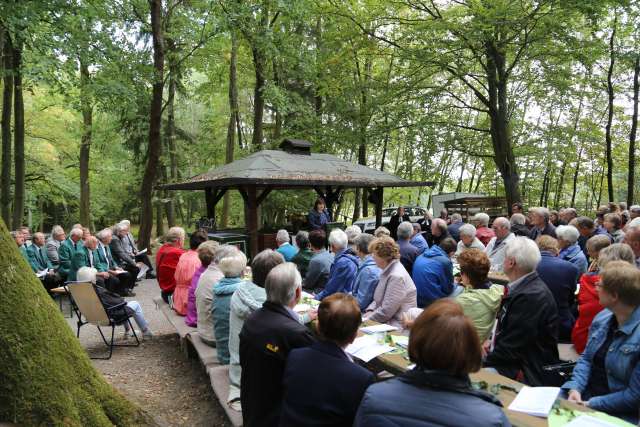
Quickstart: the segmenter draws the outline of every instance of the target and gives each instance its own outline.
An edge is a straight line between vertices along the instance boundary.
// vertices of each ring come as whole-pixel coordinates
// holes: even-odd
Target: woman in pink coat
[[[196,231],[190,237],[190,250],[181,255],[178,264],[176,268],[174,277],[176,282],[176,286],[173,295],[173,309],[179,314],[183,316],[187,315],[188,296],[190,285],[195,272],[202,266],[197,251],[198,246],[207,240],[207,234],[201,231]]]

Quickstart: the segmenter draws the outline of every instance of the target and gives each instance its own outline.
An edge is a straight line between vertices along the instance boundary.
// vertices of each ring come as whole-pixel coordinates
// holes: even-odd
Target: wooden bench
[[[196,355],[204,367],[210,379],[213,390],[221,405],[233,426],[238,427],[242,427],[242,416],[241,412],[236,411],[229,407],[227,400],[229,392],[229,369],[228,365],[220,365],[217,356],[217,350],[202,341],[196,329],[185,324],[184,317],[180,316],[165,303],[161,298],[158,297],[153,299],[157,308],[161,310],[167,319],[174,327],[180,338],[180,343],[181,347],[187,356],[192,357]]]

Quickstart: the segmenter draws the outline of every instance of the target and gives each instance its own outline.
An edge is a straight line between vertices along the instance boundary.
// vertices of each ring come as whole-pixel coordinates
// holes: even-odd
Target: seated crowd
[[[637,421],[640,398],[640,270],[640,207],[632,206],[626,213],[615,203],[599,208],[595,221],[571,208],[552,213],[546,208],[531,208],[526,217],[521,203],[512,205],[513,216],[493,218],[482,212],[473,215],[467,225],[459,214],[426,217],[414,225],[400,209],[387,228],[381,226],[370,236],[354,226],[325,233],[325,203],[318,201],[313,212],[317,227],[297,233],[293,239],[285,229],[276,234],[277,247],[256,254],[247,268],[247,258],[238,248],[207,240],[207,234],[197,231],[189,237],[189,251],[182,249],[187,236],[182,227],[171,228],[156,255],[155,264],[162,298],[192,326],[196,326],[203,342],[216,347],[219,363],[230,365],[228,405],[242,411],[244,425],[355,425],[359,426],[436,425],[439,418],[450,417],[450,425],[510,425],[494,396],[471,388],[469,374],[485,368],[532,386],[561,385],[568,399],[600,411]],[[128,240],[128,224],[119,223],[114,230],[101,230],[97,239],[74,227],[67,240],[62,229],[52,229],[53,256],[40,233],[34,234],[32,248],[26,248],[22,230],[13,236],[34,270],[48,288],[63,280],[74,280],[80,268],[95,268],[95,286],[126,296],[135,284],[135,271],[119,253],[120,245],[138,269],[136,250],[122,242]],[[408,355],[415,367],[396,379],[376,383],[373,375],[353,361],[345,349],[356,337],[362,320],[391,324],[409,335]],[[560,362],[558,343],[572,344],[580,356],[571,379],[562,385],[558,375],[543,368]],[[303,289],[320,302],[317,309],[299,313],[293,310],[301,301]],[[312,329],[306,324],[318,320]]]

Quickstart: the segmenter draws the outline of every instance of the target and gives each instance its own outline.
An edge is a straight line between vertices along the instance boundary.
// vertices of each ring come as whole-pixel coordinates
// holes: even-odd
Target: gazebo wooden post
[[[209,187],[205,189],[205,197],[206,211],[207,217],[208,219],[215,218],[215,205],[213,202],[214,199],[213,188]]]
[[[266,199],[267,195],[271,192],[271,188],[265,188],[259,196],[257,194],[257,188],[253,185],[249,185],[249,186],[237,188],[243,198],[244,202],[245,224],[249,241],[250,257],[254,257],[258,252],[258,206]]]
[[[376,201],[375,206],[376,228],[381,226],[382,220],[383,197],[383,187],[378,187],[373,191],[375,200]]]

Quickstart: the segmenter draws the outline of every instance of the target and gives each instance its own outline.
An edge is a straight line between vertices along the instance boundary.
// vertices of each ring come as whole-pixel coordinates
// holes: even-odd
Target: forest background
[[[53,224],[82,223],[96,229],[126,218],[140,224],[140,246],[146,247],[150,239],[176,223],[190,228],[205,213],[203,192],[169,192],[155,189],[158,184],[179,181],[261,149],[276,147],[285,137],[312,140],[314,152],[326,152],[409,179],[436,181],[436,187],[386,191],[384,205],[411,204],[428,205],[431,192],[462,191],[506,196],[509,202],[520,200],[529,206],[574,207],[587,214],[606,201],[636,201],[640,189],[635,176],[640,56],[640,3],[632,1],[590,0],[242,0],[6,0],[0,3],[1,88],[2,92],[0,200],[1,216],[9,227],[25,224],[48,231]],[[287,213],[306,212],[313,203],[313,192],[273,192],[261,207],[263,223],[278,225]],[[366,193],[349,191],[338,208],[341,220],[371,215]],[[242,197],[232,191],[217,208],[221,224],[243,225]]]

